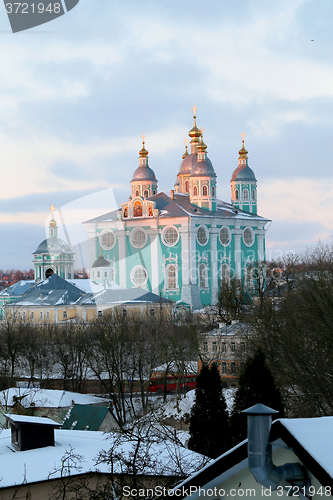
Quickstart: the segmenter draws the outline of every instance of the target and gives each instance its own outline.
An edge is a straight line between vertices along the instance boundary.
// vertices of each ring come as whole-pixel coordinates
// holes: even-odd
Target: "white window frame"
[[[204,289],[205,289],[209,288],[208,273],[208,266],[204,263],[200,262],[198,268],[198,274],[199,288]],[[204,272],[202,276],[201,274],[201,271],[203,268]],[[203,280],[200,279],[203,278]]]
[[[196,237],[197,243],[201,246],[206,246],[209,242],[209,231],[208,227],[202,224],[198,226],[196,233]],[[205,230],[206,236],[206,241],[204,243],[200,243],[199,239],[198,238],[198,232],[200,228],[203,228]]]
[[[116,244],[117,239],[116,235],[114,231],[110,229],[104,229],[99,235],[99,242],[101,247],[105,250],[109,250],[113,249]],[[113,245],[109,246],[105,245],[103,242],[103,236],[108,233],[112,233],[114,237],[114,241]]]
[[[244,244],[248,247],[252,247],[255,241],[255,234],[253,228],[249,226],[248,226],[243,229],[243,236],[242,234]],[[250,244],[246,243],[245,238],[245,234],[246,230],[250,230],[252,235],[252,240]]]
[[[219,235],[219,240],[222,246],[226,247],[230,245],[231,241],[231,231],[229,227],[225,225],[224,225],[220,228]],[[227,229],[228,233],[228,241],[227,243],[223,243],[221,239],[221,233],[222,229]]]
[[[137,249],[141,249],[145,247],[147,243],[147,239],[148,239],[146,231],[141,227],[136,227],[131,231],[130,236],[130,241],[133,248]],[[145,240],[144,244],[140,246],[134,243],[133,240],[133,239],[135,235],[138,231],[142,231],[145,235]]]
[[[172,247],[176,245],[178,243],[179,239],[179,231],[177,227],[173,225],[169,225],[164,227],[161,234],[161,238],[164,245],[168,247]],[[165,233],[166,233],[168,229],[172,229],[176,230],[177,234],[177,240],[173,243],[171,244],[165,241]]]
[[[176,263],[170,262],[165,268],[164,276],[165,290],[175,291],[179,289],[178,280],[178,268]],[[170,282],[169,281],[169,270],[172,265],[175,269],[175,287],[171,288],[169,286]]]
[[[135,287],[142,287],[146,285],[148,281],[149,278],[147,269],[143,266],[142,265],[138,265],[133,267],[130,274],[130,278],[132,283]],[[140,283],[137,283],[134,278],[135,274],[135,272],[138,270],[142,270],[146,273],[146,277],[144,282]]]

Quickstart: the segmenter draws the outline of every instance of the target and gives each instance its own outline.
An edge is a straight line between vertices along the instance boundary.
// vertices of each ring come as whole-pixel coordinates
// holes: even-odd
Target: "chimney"
[[[174,190],[171,190],[170,198],[173,200],[174,198]]]
[[[309,486],[307,470],[300,463],[291,463],[280,466],[273,465],[272,456],[272,446],[270,442],[270,435],[272,420],[272,415],[279,412],[262,404],[258,404],[243,411],[247,416],[248,442],[248,465],[251,472],[257,482],[274,491],[279,486],[295,485],[301,488]]]

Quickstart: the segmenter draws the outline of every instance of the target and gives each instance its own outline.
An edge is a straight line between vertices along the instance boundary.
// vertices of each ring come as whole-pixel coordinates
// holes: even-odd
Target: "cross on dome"
[[[246,136],[246,134],[244,132],[244,130],[240,136],[242,137],[242,141],[243,143]]]
[[[55,208],[53,204],[52,205],[50,208],[50,209],[52,213],[52,219],[53,217]]]
[[[145,143],[145,139],[146,137],[144,133],[143,133],[141,137],[142,139],[143,145]]]
[[[195,117],[196,116],[196,112],[198,109],[194,104],[193,108],[190,109],[193,111],[193,116]]]

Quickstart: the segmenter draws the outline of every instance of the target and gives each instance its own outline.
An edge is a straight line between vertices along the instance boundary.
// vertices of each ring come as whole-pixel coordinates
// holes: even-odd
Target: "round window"
[[[222,227],[221,227],[219,235],[220,241],[223,246],[227,246],[230,244],[231,238],[231,233],[229,227],[225,226],[224,226]]]
[[[245,244],[245,245],[249,247],[253,245],[254,241],[254,233],[252,228],[251,227],[247,227],[244,229],[243,236],[243,240]]]
[[[167,226],[163,229],[162,234],[162,240],[164,244],[165,245],[169,247],[176,245],[179,239],[179,234],[178,229],[174,226]]]
[[[208,229],[207,227],[202,225],[201,227],[200,225],[197,231],[197,239],[198,243],[202,246],[206,244],[208,242],[209,236]]]
[[[143,266],[139,265],[133,268],[131,272],[131,279],[132,283],[136,286],[145,286],[148,280],[148,272]]]
[[[105,230],[100,234],[99,239],[100,244],[103,249],[108,250],[112,249],[115,246],[116,242],[116,237],[113,231],[111,230]]]
[[[147,240],[147,236],[145,231],[141,228],[135,228],[131,233],[131,243],[133,247],[138,248],[143,248],[146,244]]]

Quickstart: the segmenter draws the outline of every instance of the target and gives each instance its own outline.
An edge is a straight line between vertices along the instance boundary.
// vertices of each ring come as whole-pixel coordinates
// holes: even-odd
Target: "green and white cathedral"
[[[143,146],[139,153],[139,165],[134,172],[131,182],[131,194],[128,201],[121,204],[121,208],[85,222],[88,229],[91,267],[90,278],[94,280],[111,279],[124,288],[141,287],[172,300],[188,303],[196,310],[215,302],[219,284],[233,276],[244,279],[245,287],[253,287],[251,269],[252,263],[265,260],[265,233],[268,220],[257,215],[257,179],[248,164],[248,153],[244,146],[244,136],[239,154],[238,167],[234,170],[231,180],[231,204],[216,199],[217,185],[217,176],[213,166],[207,155],[207,147],[204,142],[202,133],[197,127],[194,115],[194,127],[189,131],[191,153],[184,152],[174,188],[169,195],[164,192],[158,192],[158,182],[154,172],[148,164],[148,153],[143,140]]]

